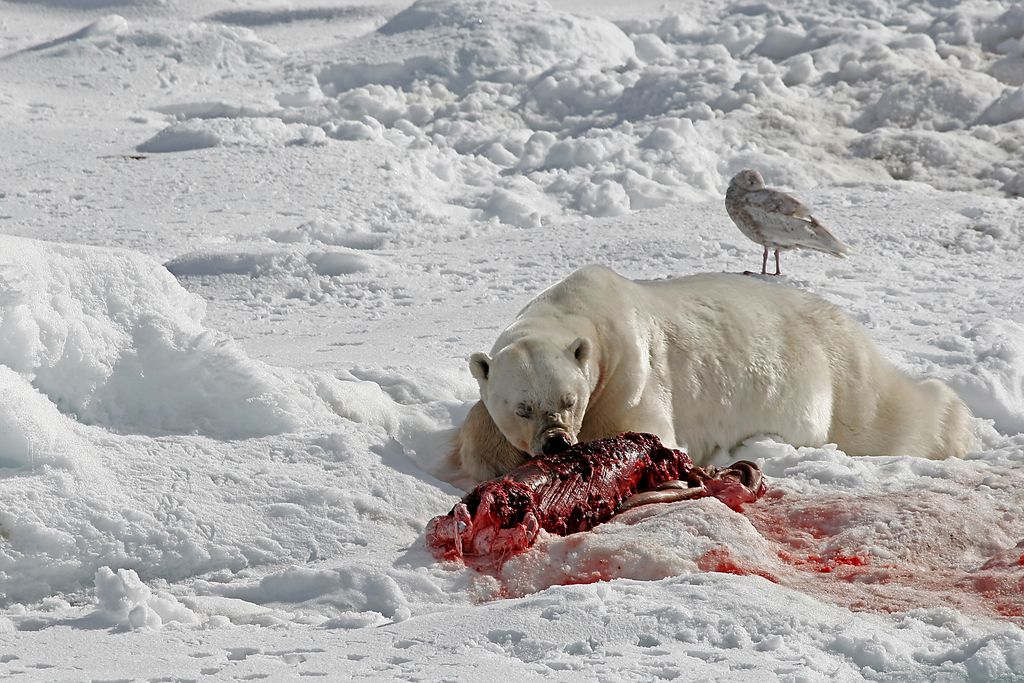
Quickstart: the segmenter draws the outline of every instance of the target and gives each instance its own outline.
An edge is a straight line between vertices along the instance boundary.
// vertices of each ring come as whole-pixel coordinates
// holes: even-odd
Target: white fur
[[[849,455],[904,454],[935,458],[964,455],[975,444],[968,409],[946,386],[938,381],[913,382],[883,357],[862,329],[836,307],[801,290],[740,275],[706,274],[661,281],[630,281],[603,267],[584,267],[539,295],[498,338],[490,355],[474,354],[470,362],[486,411],[476,406],[457,437],[452,458],[468,474],[478,480],[499,474],[539,451],[547,434],[565,433],[572,442],[607,437],[623,431],[654,432],[668,445],[685,446],[698,464],[702,464],[719,448],[730,448],[756,434],[773,434],[798,447],[835,443]]]

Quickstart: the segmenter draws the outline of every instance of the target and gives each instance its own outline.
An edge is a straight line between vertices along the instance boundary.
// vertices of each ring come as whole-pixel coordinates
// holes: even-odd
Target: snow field
[[[564,680],[1015,680],[1024,678],[1021,589],[1024,398],[1021,167],[1024,14],[1012,3],[778,5],[706,3],[685,16],[651,5],[581,8],[503,0],[336,7],[299,1],[290,7],[42,1],[3,6],[0,113],[9,124],[0,140],[0,447],[0,674],[47,680],[329,676],[459,680],[496,675]],[[782,267],[792,285],[813,290],[851,312],[901,368],[949,381],[979,418],[984,450],[960,462],[860,457],[754,439],[722,459],[754,458],[771,478],[772,495],[740,516],[710,501],[638,510],[587,535],[543,540],[493,577],[434,562],[422,547],[423,525],[462,495],[443,463],[449,435],[477,395],[464,358],[485,349],[529,298],[576,267],[595,261],[640,278],[752,268],[760,253],[725,217],[720,196],[733,172],[749,165],[812,203],[821,219],[855,249],[848,260],[787,253]]]
[[[177,579],[217,569],[236,570],[282,559],[309,560],[329,548],[366,547],[375,535],[354,521],[363,516],[380,523],[382,514],[414,537],[439,493],[414,481],[415,466],[406,465],[409,487],[392,484],[389,476],[368,477],[355,498],[334,486],[318,484],[316,470],[355,467],[352,456],[379,441],[381,450],[357,466],[360,472],[394,468],[379,459],[405,459],[420,438],[435,451],[439,445],[417,435],[430,425],[422,409],[402,409],[373,382],[289,373],[252,360],[226,337],[203,328],[204,302],[185,291],[159,263],[138,254],[3,237],[5,290],[0,318],[0,380],[5,388],[0,419],[5,427],[0,458],[5,505],[0,521],[6,541],[0,559],[6,601],[30,600],[90,585],[97,568],[128,565],[147,578]],[[394,518],[386,503],[415,488],[428,492],[413,509]],[[322,520],[305,531],[311,503],[336,518],[328,529]],[[278,459],[295,462],[299,472],[281,476],[271,466]],[[302,437],[261,438],[303,432],[320,435],[304,447]],[[155,619],[144,610],[130,621],[151,625]],[[410,451],[386,446],[400,437]],[[205,462],[202,453],[218,453],[217,459]],[[248,499],[257,509],[236,506]]]
[[[116,251],[9,240],[24,265],[19,296],[7,296],[2,325],[18,343],[6,349],[24,374],[9,370],[9,383],[29,399],[13,404],[10,419],[28,445],[48,438],[53,447],[11,449],[24,476],[5,490],[14,510],[32,511],[32,517],[4,514],[9,541],[4,571],[10,599],[30,601],[52,593],[75,595],[95,582],[98,602],[91,622],[150,630],[199,623],[208,628],[302,625],[344,630],[408,622],[473,601],[536,593],[554,585],[625,577],[650,581],[673,576],[716,576],[714,604],[720,604],[722,587],[753,582],[761,593],[796,589],[832,604],[897,612],[911,605],[955,606],[976,618],[1016,609],[1012,561],[1000,575],[999,548],[1012,548],[1024,534],[1016,515],[1020,450],[1011,439],[993,433],[990,446],[1003,445],[977,461],[940,463],[902,459],[851,459],[833,451],[753,443],[736,456],[757,458],[773,480],[782,524],[756,524],[709,501],[640,513],[581,537],[545,539],[540,550],[509,563],[498,580],[434,565],[420,545],[423,521],[449,507],[456,497],[428,479],[409,457],[436,468],[444,425],[455,421],[463,390],[380,372],[325,378],[268,369],[237,351],[224,366],[237,389],[263,376],[269,391],[287,396],[312,385],[320,405],[283,413],[321,416],[299,432],[335,430],[334,436],[273,436],[216,442],[201,436],[154,439],[145,430],[160,434],[201,382],[193,351],[188,362],[175,361],[170,340],[204,334],[201,305],[151,260]],[[695,612],[683,612],[673,633],[637,631],[636,642],[582,639],[557,646],[521,629],[496,629],[485,639],[447,646],[469,659],[497,650],[523,663],[523,670],[602,671],[610,652],[642,652],[628,666],[650,661],[651,671],[678,671],[679,648],[705,655],[749,644],[756,652],[781,651],[771,670],[783,676],[803,669],[785,661],[787,639],[796,648],[819,648],[867,672],[976,671],[976,681],[1017,671],[1017,636],[965,635],[982,631],[947,631],[949,638],[979,638],[973,655],[926,655],[901,640],[894,647],[875,635],[853,636],[844,624],[828,641],[804,640],[773,619],[757,629],[735,630],[731,615],[697,629]],[[182,395],[165,391],[169,417],[120,422],[124,436],[76,424],[31,383],[40,368],[60,367],[69,387],[118,375],[124,358],[148,355],[152,343]],[[942,365],[987,379],[971,405],[1013,415],[1016,407],[998,387],[1013,387],[1021,369],[1018,355],[991,353],[1015,324],[1006,320],[940,343],[960,354]],[[856,499],[864,515],[839,519],[810,542],[800,529],[846,494]],[[56,308],[67,312],[56,327],[63,344],[46,346],[40,333]],[[232,274],[288,283],[292,271],[269,268]],[[208,419],[233,417],[231,394],[208,405]],[[128,468],[130,480],[150,482],[138,493],[112,483]],[[389,569],[365,560],[370,548],[397,558]],[[857,578],[844,562],[851,557],[864,558],[871,573]],[[896,491],[900,501],[916,500],[911,514],[886,508]],[[176,596],[167,582],[198,575],[186,593]],[[12,624],[50,624],[46,616],[21,617],[16,604]],[[165,336],[129,332],[159,319]],[[155,511],[142,501],[154,491],[167,490]],[[593,611],[575,612],[578,629],[593,621]],[[820,672],[835,669],[828,656],[813,662]],[[921,574],[944,577],[935,583],[914,581]],[[937,618],[926,608],[912,622]],[[139,581],[139,573],[160,587],[155,591]],[[75,362],[53,349],[73,349]],[[195,278],[221,273],[197,268]],[[72,463],[65,455],[71,447],[80,453]],[[284,561],[295,566],[266,572]]]
[[[911,10],[897,7],[867,31],[861,20],[818,21],[809,15],[760,9],[723,16],[717,25],[698,27],[678,16],[617,26],[607,21],[570,15],[540,4],[529,7],[505,0],[465,3],[431,0],[416,3],[371,34],[342,48],[345,60],[328,63],[302,91],[278,94],[279,107],[260,107],[215,118],[185,118],[138,147],[140,151],[174,151],[218,145],[323,144],[323,137],[372,140],[402,156],[407,170],[432,184],[435,200],[472,209],[476,217],[520,226],[555,221],[564,211],[602,217],[717,194],[735,170],[773,158],[768,181],[802,185],[885,176],[923,181],[940,188],[1016,192],[1022,182],[1017,150],[1024,114],[1019,86],[1001,79],[995,56],[1013,52],[1021,41],[1015,8],[996,14],[953,14],[926,25]],[[525,195],[549,196],[547,203],[521,202]],[[807,160],[795,165],[780,161],[779,154]]]

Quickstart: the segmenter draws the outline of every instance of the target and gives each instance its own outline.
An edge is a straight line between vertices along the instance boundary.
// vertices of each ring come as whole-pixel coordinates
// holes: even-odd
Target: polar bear
[[[797,288],[741,275],[704,274],[659,281],[631,281],[602,266],[587,266],[548,289],[527,305],[496,341],[490,354],[473,353],[469,366],[479,385],[481,400],[473,406],[455,438],[451,463],[477,482],[497,476],[538,454],[556,452],[573,444],[631,431],[656,433],[668,446],[685,447],[696,463],[705,465],[718,448],[730,449],[753,435],[773,434],[798,447],[834,443],[849,455],[906,454],[936,459],[963,455],[975,445],[970,412],[948,387],[937,380],[913,381],[884,358],[863,330],[835,306]]]

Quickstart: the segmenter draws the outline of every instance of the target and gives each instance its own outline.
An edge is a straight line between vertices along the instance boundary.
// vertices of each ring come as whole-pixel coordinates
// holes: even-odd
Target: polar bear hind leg
[[[946,384],[933,378],[915,383],[918,391],[925,396],[927,409],[938,423],[931,433],[936,435],[926,456],[935,459],[941,459],[949,457],[962,457],[978,447],[971,414],[967,407]]]
[[[892,376],[880,392],[873,416],[864,420],[864,427],[850,439],[845,450],[849,455],[909,455],[934,459],[962,457],[975,448],[976,444],[970,413],[960,399],[944,384],[937,380],[915,381],[896,370],[900,374]]]

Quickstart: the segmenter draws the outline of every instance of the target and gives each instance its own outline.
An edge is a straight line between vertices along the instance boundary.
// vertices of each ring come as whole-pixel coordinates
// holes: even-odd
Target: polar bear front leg
[[[456,434],[450,459],[464,473],[478,483],[502,475],[526,461],[529,456],[513,447],[500,431],[488,412],[482,401],[477,401],[470,410],[463,425]]]

